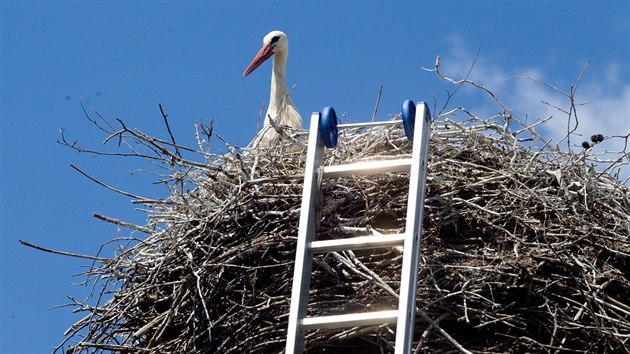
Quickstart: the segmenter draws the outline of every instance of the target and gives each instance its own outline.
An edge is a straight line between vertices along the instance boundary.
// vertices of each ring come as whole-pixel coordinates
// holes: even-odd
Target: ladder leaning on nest
[[[402,105],[401,120],[337,125],[337,119],[334,109],[326,107],[321,114],[317,112],[312,114],[304,181],[303,197],[301,209],[286,347],[286,354],[302,353],[304,349],[304,330],[345,328],[359,326],[370,326],[396,323],[395,354],[406,354],[410,352],[413,339],[417,282],[420,251],[429,139],[431,124],[429,109],[425,103],[414,104],[412,100],[405,100]],[[383,248],[395,246],[404,246],[399,301],[397,310],[314,317],[306,317],[311,276],[313,254],[349,250]],[[320,203],[320,188],[322,179],[356,175],[363,175],[401,171],[410,171],[410,178],[406,226],[403,234],[358,237],[319,241],[315,240],[318,211]],[[402,124],[409,141],[416,137],[413,145],[411,158],[391,160],[362,162],[332,166],[323,166],[324,147],[333,148],[337,145],[338,129]]]

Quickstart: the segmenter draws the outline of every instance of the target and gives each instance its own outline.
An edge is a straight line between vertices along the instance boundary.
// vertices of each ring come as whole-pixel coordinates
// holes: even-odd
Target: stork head
[[[263,39],[263,46],[246,69],[242,76],[247,76],[257,68],[265,61],[275,54],[280,52],[285,53],[288,51],[288,41],[286,36],[284,32],[278,31],[272,31],[266,35]]]

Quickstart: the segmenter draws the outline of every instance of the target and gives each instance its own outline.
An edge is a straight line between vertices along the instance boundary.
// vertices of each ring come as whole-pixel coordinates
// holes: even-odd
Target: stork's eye
[[[280,39],[280,36],[275,36],[271,39],[270,44],[271,45],[272,45]]]

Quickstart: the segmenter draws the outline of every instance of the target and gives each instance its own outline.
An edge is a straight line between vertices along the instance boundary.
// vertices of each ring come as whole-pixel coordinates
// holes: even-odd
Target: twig
[[[95,212],[93,215],[96,218],[115,225],[126,227],[130,229],[142,232],[146,234],[151,234],[154,230],[144,227],[133,224],[119,220],[120,219],[111,218]]]
[[[101,263],[105,263],[111,260],[110,259],[91,256],[62,251],[55,250],[36,245],[29,242],[22,240],[18,240],[22,245],[26,246],[42,251],[50,253],[77,258],[87,259]]]
[[[167,117],[168,115],[165,113],[161,104],[158,104],[162,116],[169,135],[175,149],[175,154],[181,158],[182,157],[179,151],[179,149],[171,130]]]
[[[371,121],[374,122],[375,120],[382,93],[383,84],[381,82],[380,84],[376,102],[372,116],[372,117]]]
[[[130,197],[136,199],[140,201],[150,201],[151,199],[146,198],[135,195],[118,189],[110,186],[106,184],[91,176],[72,164],[69,166],[78,172],[92,181],[110,190],[122,195]]]

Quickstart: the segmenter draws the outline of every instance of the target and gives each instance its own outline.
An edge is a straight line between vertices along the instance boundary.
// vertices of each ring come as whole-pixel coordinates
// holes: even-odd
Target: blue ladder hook
[[[334,108],[327,106],[329,107],[324,107],[321,116],[320,124],[320,128],[322,135],[323,141],[325,146],[329,148],[333,148],[337,146],[338,138],[337,117]]]

